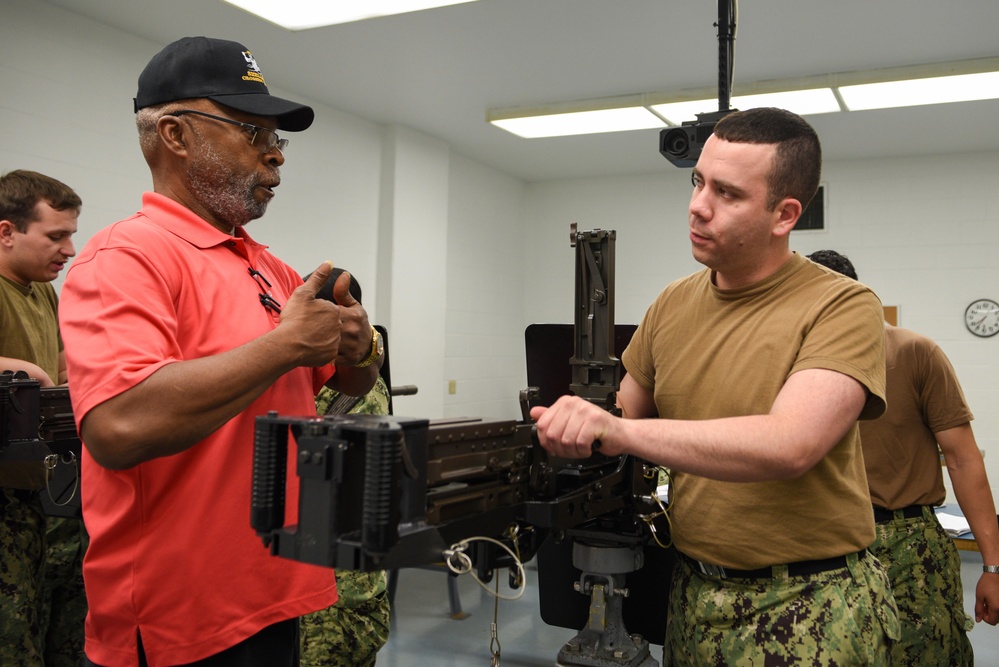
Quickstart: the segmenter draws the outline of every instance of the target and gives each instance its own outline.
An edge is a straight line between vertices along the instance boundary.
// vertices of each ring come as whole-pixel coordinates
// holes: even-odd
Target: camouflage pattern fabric
[[[961,576],[961,559],[953,542],[940,525],[931,508],[923,507],[923,517],[894,519],[876,526],[876,538],[871,550],[884,565],[898,605],[901,639],[892,649],[891,664],[895,667],[953,667],[974,665],[973,652],[967,632],[974,628],[974,620],[965,612]]]
[[[84,628],[87,606],[82,575],[82,561],[88,540],[81,520],[46,518],[36,493],[0,488],[0,506],[3,518],[0,524],[0,666],[12,667],[78,667],[83,661]]]
[[[302,617],[300,628],[302,642],[301,667],[366,667],[375,665],[376,653],[387,641],[389,633],[389,602],[386,586],[386,574],[382,572],[358,572],[337,570],[336,575],[339,598],[337,603],[331,607]]]
[[[7,667],[43,667],[42,644],[38,602],[40,598],[44,568],[45,538],[44,534],[45,518],[36,494],[26,491],[17,491],[0,487],[0,592],[0,665]]]
[[[347,412],[354,414],[364,414],[387,415],[389,403],[389,390],[383,379],[379,377],[374,386],[365,396],[359,398]],[[329,407],[342,397],[339,393],[324,386],[316,398],[317,414],[322,415],[328,414]]]
[[[663,658],[663,667],[737,666],[742,667],[800,667],[887,666],[891,644],[899,635],[897,613],[886,575],[877,560],[869,555],[863,558],[851,555],[846,568],[800,577],[778,576],[772,579],[721,579],[704,575],[697,571],[683,558],[678,559],[673,579]]]
[[[40,604],[40,624],[45,630],[44,649],[45,667],[80,667],[84,656],[84,625],[88,607],[85,594],[82,570],[83,559],[89,540],[82,521],[78,519],[49,517],[46,533],[47,545],[46,571]]]
[[[388,641],[390,608],[387,590],[387,577],[384,571],[370,573],[336,570],[338,601],[331,607],[302,617],[300,623],[301,645],[301,667],[368,667],[374,665],[377,652]],[[355,403],[348,411],[355,414],[388,414],[389,390],[380,376],[371,391]],[[324,387],[316,398],[317,414],[324,414],[340,399],[339,393]]]

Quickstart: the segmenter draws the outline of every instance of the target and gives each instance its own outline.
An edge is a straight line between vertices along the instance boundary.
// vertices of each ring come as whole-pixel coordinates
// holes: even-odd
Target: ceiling
[[[487,109],[696,88],[718,89],[717,3],[709,0],[489,0],[293,33],[252,16],[219,0],[45,0],[51,4],[163,45],[183,36],[201,34],[239,41],[252,50],[271,86],[379,123],[405,125],[442,140],[454,151],[526,181],[650,172],[672,168],[657,152],[657,130],[541,139],[522,139],[485,123]],[[741,83],[999,56],[999,3],[994,0],[836,0],[828,3],[797,0],[758,0],[740,3],[735,44],[733,94]],[[999,100],[809,117],[822,139],[827,160],[860,159],[999,149]]]

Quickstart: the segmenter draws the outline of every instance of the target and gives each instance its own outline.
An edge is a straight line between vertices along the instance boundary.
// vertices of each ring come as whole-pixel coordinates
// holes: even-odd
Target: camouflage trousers
[[[846,568],[800,577],[779,576],[770,579],[722,579],[701,574],[684,558],[678,559],[673,579],[663,656],[663,667],[783,667],[883,666],[888,665],[890,646],[899,633],[896,609],[886,575],[877,560],[869,555],[862,558],[851,555]]]
[[[46,571],[40,606],[40,619],[42,627],[46,629],[44,644],[45,667],[79,667],[84,656],[84,626],[88,609],[82,572],[82,562],[89,540],[82,520],[70,518],[59,518],[49,517],[46,535],[47,545]]]
[[[969,666],[974,664],[972,647],[967,632],[974,628],[974,620],[965,612],[961,576],[961,559],[953,542],[940,525],[931,508],[923,507],[923,517],[894,519],[876,526],[876,539],[870,549],[886,568],[898,608],[902,639],[892,648],[892,667],[946,667]]]
[[[39,605],[43,587],[45,542],[45,520],[36,493],[0,488],[0,505],[2,512],[0,523],[0,664],[21,667],[41,667],[43,649]]]
[[[367,667],[375,665],[376,652],[387,642],[389,632],[389,605],[385,572],[374,572],[370,573],[338,570],[336,576],[339,597],[337,603],[326,609],[302,617],[300,622],[301,644],[301,667]]]
[[[9,667],[79,667],[83,658],[84,624],[87,609],[82,580],[82,557],[86,544],[80,541],[85,538],[81,520],[45,518],[35,492],[0,488],[0,508],[2,512],[0,523],[0,666]]]

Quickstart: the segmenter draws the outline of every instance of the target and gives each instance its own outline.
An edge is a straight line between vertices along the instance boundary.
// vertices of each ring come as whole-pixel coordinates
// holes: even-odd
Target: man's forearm
[[[948,468],[957,501],[972,531],[979,549],[986,564],[999,565],[999,521],[997,521],[995,506],[983,463],[978,470],[977,466],[965,465],[952,469],[948,463]]]
[[[279,342],[279,337],[264,336],[227,352],[204,358],[177,362],[163,366],[139,384],[93,408],[84,418],[81,425],[81,439],[99,464],[112,469],[126,469],[148,460],[182,452],[204,439],[244,409],[284,373],[297,366],[289,350]]]
[[[768,414],[733,417],[710,420],[690,420],[676,421],[655,419],[629,420],[621,423],[628,440],[626,448],[629,452],[651,461],[710,478],[731,481],[758,481],[795,478],[805,473],[821,460],[853,427],[866,399],[866,390],[853,379],[832,371],[815,369],[792,374]],[[819,409],[810,398],[820,394],[826,398]],[[630,383],[623,383],[624,391],[629,391]]]
[[[757,415],[711,420],[683,421],[655,419],[627,420],[623,424],[628,434],[626,451],[646,460],[697,475],[725,481],[752,482],[797,478],[810,469],[832,448],[820,440],[807,441],[785,436],[786,428],[782,421],[771,415]]]
[[[969,422],[956,427],[935,433],[938,442],[941,446],[958,503],[967,519],[986,564],[999,565],[999,524],[984,462]]]
[[[28,376],[38,381],[40,387],[48,387],[55,386],[58,382],[58,378],[51,378],[39,365],[23,360],[4,357],[0,357],[0,370],[22,371],[28,374]]]
[[[336,366],[336,372],[327,384],[330,388],[351,396],[365,396],[374,386],[378,376],[381,363],[381,358],[377,362],[362,368],[351,366]]]

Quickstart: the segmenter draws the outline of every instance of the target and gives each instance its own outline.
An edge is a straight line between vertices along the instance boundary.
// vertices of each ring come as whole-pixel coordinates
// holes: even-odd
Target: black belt
[[[688,556],[681,554],[684,559],[696,570],[706,575],[722,578],[753,578],[757,579],[776,578],[780,576],[779,568],[786,567],[788,576],[795,577],[807,576],[847,567],[849,558],[852,554],[824,559],[804,561],[772,566],[751,570],[739,570],[701,562]],[[863,549],[856,553],[858,560],[863,558],[867,553],[867,549]]]
[[[874,506],[873,510],[875,522],[879,524],[887,523],[897,518],[911,519],[923,516],[923,505],[911,505],[900,509],[891,510]]]

